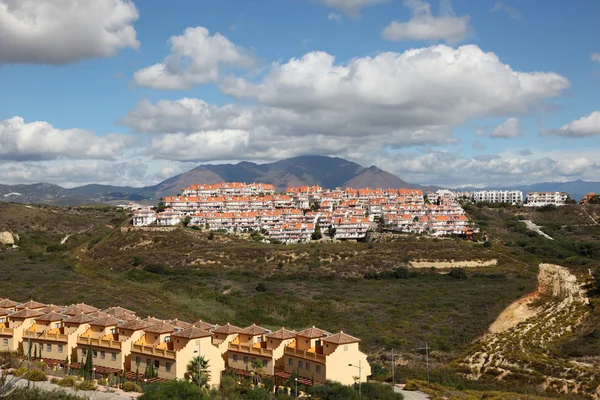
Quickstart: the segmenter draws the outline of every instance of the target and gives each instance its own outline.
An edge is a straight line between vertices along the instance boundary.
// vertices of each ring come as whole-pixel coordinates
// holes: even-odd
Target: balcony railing
[[[135,352],[144,354],[153,355],[165,358],[176,359],[176,352],[171,350],[163,349],[159,349],[153,346],[148,346],[137,344],[132,344],[132,351]]]
[[[8,328],[0,327],[0,335],[8,335],[12,336],[14,333],[14,329],[12,328]]]
[[[112,340],[92,338],[83,336],[79,336],[77,340],[77,344],[107,348],[113,349],[117,349],[122,350],[122,342]]]
[[[67,342],[68,340],[68,335],[64,334],[55,333],[41,332],[43,333],[37,332],[30,332],[30,335],[31,339],[45,340],[54,341]]]
[[[231,350],[252,354],[270,357],[274,356],[273,355],[273,350],[269,349],[259,348],[247,345],[235,344],[230,343],[228,347],[230,351]]]
[[[290,355],[303,358],[322,362],[326,362],[326,356],[324,355],[311,352],[304,350],[299,350],[293,347],[286,346],[284,350],[284,353]]]

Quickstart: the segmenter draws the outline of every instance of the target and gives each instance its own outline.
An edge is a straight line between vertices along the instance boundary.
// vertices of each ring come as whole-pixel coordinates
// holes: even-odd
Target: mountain
[[[483,190],[520,190],[525,194],[528,192],[567,192],[571,198],[579,201],[582,198],[590,192],[600,193],[600,182],[594,182],[579,180],[566,182],[549,182],[537,183],[529,185],[499,186],[491,186],[483,188],[466,187],[455,189],[458,190],[468,191]]]

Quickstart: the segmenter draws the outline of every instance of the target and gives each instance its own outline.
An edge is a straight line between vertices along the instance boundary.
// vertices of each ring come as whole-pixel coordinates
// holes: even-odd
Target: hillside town
[[[185,322],[177,319],[161,320],[149,316],[141,320],[134,312],[118,306],[102,310],[83,303],[66,306],[48,305],[32,300],[22,304],[5,298],[0,300],[0,351],[25,355],[51,366],[68,369],[79,369],[91,353],[93,371],[99,375],[125,376],[130,380],[144,380],[156,381],[187,378],[188,364],[199,356],[208,361],[209,386],[218,386],[225,371],[244,376],[259,374],[281,383],[294,376],[305,386],[333,381],[348,385],[355,383],[356,370],[349,365],[362,363],[361,381],[365,382],[371,373],[367,357],[359,348],[359,339],[342,331],[331,333],[313,326],[299,331],[283,328],[273,331],[254,324],[244,328],[229,324],[219,325],[203,321]]]
[[[286,243],[306,242],[323,236],[336,240],[360,240],[365,238],[368,232],[379,228],[394,232],[428,234],[433,236],[452,235],[472,235],[475,231],[460,205],[456,196],[452,191],[442,190],[424,196],[422,190],[412,189],[375,189],[365,188],[325,189],[319,186],[290,187],[283,193],[276,193],[274,185],[255,183],[220,183],[214,185],[202,184],[190,186],[182,190],[181,195],[164,198],[159,210],[144,208],[136,210],[133,220],[133,226],[174,226],[184,223],[188,226],[211,230],[219,230],[236,233],[261,232],[267,241]]]

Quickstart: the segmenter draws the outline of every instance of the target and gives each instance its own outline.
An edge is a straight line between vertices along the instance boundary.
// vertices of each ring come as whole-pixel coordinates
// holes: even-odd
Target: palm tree
[[[260,360],[253,360],[252,363],[252,368],[254,379],[253,377],[254,382],[256,385],[262,380],[263,372],[263,362]]]
[[[208,371],[209,365],[209,360],[205,360],[204,356],[199,356],[194,358],[188,363],[187,368],[186,378],[204,388],[208,388],[209,387],[208,383],[210,379],[210,372]]]

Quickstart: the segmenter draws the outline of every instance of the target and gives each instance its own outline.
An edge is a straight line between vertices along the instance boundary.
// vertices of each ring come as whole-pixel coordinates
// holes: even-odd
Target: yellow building
[[[38,311],[27,309],[22,310],[8,315],[5,322],[0,325],[0,352],[17,352],[21,347],[25,333],[35,322],[35,318],[39,317],[44,314]]]
[[[63,325],[63,321],[66,317],[62,314],[51,312],[35,318],[34,324],[26,331],[26,335],[29,339],[24,341],[22,347],[24,354],[27,354],[30,340],[31,346],[32,356],[40,355],[42,359],[64,362],[71,354],[76,337],[76,333],[72,334],[71,347],[69,347],[69,335],[64,333]]]
[[[237,335],[242,329],[236,326],[232,325],[228,322],[226,325],[220,326],[215,327],[212,331],[213,335],[212,342],[220,351],[225,362],[227,359],[227,354],[229,347],[229,343],[236,339]]]
[[[48,305],[32,300],[29,301],[16,306],[16,310],[19,311],[26,309],[41,311],[41,309],[42,309]]]
[[[295,373],[300,377],[310,381],[323,382],[330,380],[336,381],[349,386],[357,381],[359,376],[362,382],[366,382],[367,378],[371,373],[371,369],[367,360],[367,356],[359,350],[359,339],[341,332],[332,335],[317,328],[314,327],[298,332],[295,340],[284,349],[284,374],[277,375],[283,378]]]
[[[17,303],[9,299],[3,299],[1,300],[0,301],[0,308],[3,309],[4,309],[9,312],[13,312],[17,310],[16,309]]]

